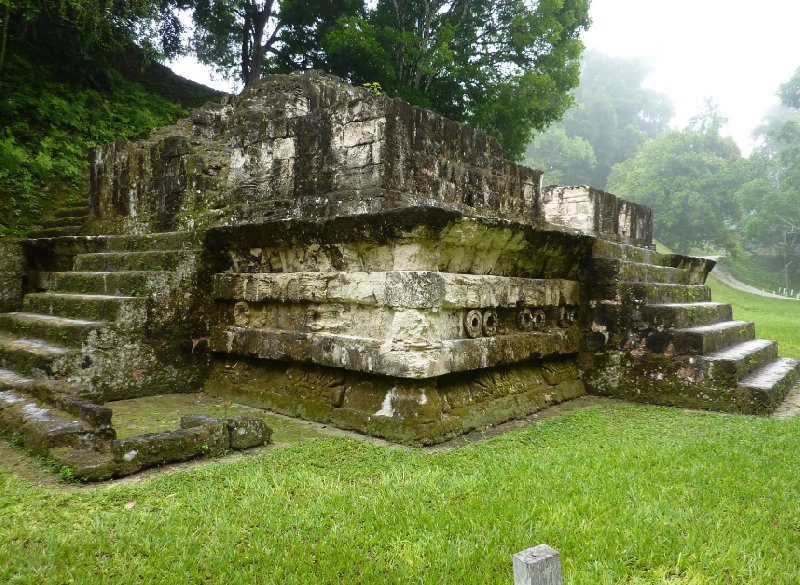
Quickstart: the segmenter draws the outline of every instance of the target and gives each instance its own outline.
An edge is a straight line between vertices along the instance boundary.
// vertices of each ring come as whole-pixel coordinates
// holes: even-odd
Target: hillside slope
[[[173,123],[187,113],[186,109],[220,97],[219,92],[180,77],[158,63],[146,63],[140,51],[134,48],[99,63],[77,63],[70,56],[54,55],[51,49],[38,43],[11,40],[0,78],[0,220],[0,235],[24,235],[58,204],[86,195],[88,175],[88,151],[91,147],[123,137],[133,139],[146,135],[152,128]]]

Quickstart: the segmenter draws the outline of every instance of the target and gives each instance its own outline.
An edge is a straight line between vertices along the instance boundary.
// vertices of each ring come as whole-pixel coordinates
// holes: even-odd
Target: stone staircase
[[[75,236],[80,234],[84,224],[90,217],[90,209],[86,201],[69,202],[63,206],[54,213],[52,218],[45,220],[39,229],[33,231],[29,236],[33,238],[49,238],[63,236]]]
[[[594,366],[587,374],[589,389],[598,393],[658,403],[751,413],[765,413],[774,410],[800,377],[800,364],[797,360],[779,357],[777,342],[756,339],[754,323],[733,320],[731,305],[713,302],[705,278],[713,266],[711,261],[671,254],[662,254],[642,248],[598,241],[594,246],[592,262],[585,279],[592,288],[590,305],[587,309],[585,360]],[[600,362],[612,367],[602,374],[592,374]],[[601,350],[608,354],[604,357],[597,355]]]
[[[46,226],[43,231],[58,230],[59,237],[31,239],[25,243],[34,264],[20,311],[0,313],[0,429],[30,450],[69,468],[76,477],[98,479],[129,473],[140,468],[117,438],[111,423],[112,408],[103,405],[106,401],[160,393],[198,390],[202,379],[202,363],[191,359],[198,305],[186,292],[197,275],[199,236],[186,231],[136,236],[64,236],[73,226]],[[187,458],[187,451],[209,443],[201,440],[208,422],[186,432],[196,438],[187,443],[179,436],[164,439],[174,447],[178,443],[178,456],[152,450],[150,463]],[[65,220],[77,217],[63,212]]]

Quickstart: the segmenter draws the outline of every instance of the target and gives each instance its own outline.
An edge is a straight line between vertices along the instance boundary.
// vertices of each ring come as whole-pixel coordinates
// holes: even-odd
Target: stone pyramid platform
[[[483,134],[406,103],[370,93],[316,72],[270,77],[138,142],[118,141],[90,153],[91,180],[88,201],[61,209],[29,241],[0,240],[0,431],[88,480],[120,476],[160,463],[264,443],[270,433],[259,421],[186,417],[176,431],[117,440],[113,425],[113,400],[204,389],[231,400],[412,445],[432,445],[590,392],[654,403],[746,413],[770,413],[797,380],[798,362],[778,356],[776,343],[756,339],[753,324],[732,320],[730,306],[713,302],[705,282],[713,261],[653,251],[651,210],[589,187],[542,187],[542,173],[504,160],[498,143]]]

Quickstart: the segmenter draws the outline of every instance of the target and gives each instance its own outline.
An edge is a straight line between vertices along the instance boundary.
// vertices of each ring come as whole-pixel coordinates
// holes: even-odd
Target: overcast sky
[[[780,84],[788,80],[800,63],[800,0],[610,0],[592,0],[590,13],[594,23],[583,37],[587,47],[614,56],[641,57],[652,65],[653,73],[646,82],[647,86],[669,94],[676,106],[675,126],[683,127],[689,118],[701,111],[707,96],[713,99],[729,122],[723,133],[730,134],[747,155],[752,145],[750,135],[770,106],[778,101],[775,94]],[[192,60],[184,58],[173,64],[173,68],[182,75],[227,91],[231,90],[230,84],[210,80],[207,72]]]
[[[710,97],[719,105],[721,113],[730,123],[722,131],[732,136],[747,154],[751,147],[750,135],[772,103],[778,103],[775,94],[780,84],[788,80],[800,63],[800,0],[592,0],[591,11],[592,25],[584,37],[586,46],[613,56],[639,56],[651,62],[653,73],[646,82],[647,86],[667,94],[676,102],[675,126],[683,127],[690,117],[702,110],[706,98]]]

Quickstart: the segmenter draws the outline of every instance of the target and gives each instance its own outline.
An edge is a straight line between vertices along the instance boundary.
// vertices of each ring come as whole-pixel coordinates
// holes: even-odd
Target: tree
[[[584,184],[591,184],[594,171],[597,165],[597,161],[594,149],[588,141],[579,136],[569,137],[561,124],[556,124],[527,146],[525,164],[531,167],[543,170],[545,174],[544,179],[549,184],[573,185]]]
[[[720,130],[725,121],[711,103],[705,112],[692,120],[685,130],[664,132],[654,140],[643,145],[631,159],[614,166],[608,181],[608,189],[621,196],[653,208],[655,236],[672,248],[688,254],[693,246],[715,246],[735,252],[739,244],[738,228],[740,216],[735,194],[758,176],[748,160],[742,158],[738,148],[732,139],[720,136]]]
[[[193,45],[198,60],[213,67],[226,78],[237,77],[245,85],[262,77],[263,73],[306,68],[325,68],[326,58],[323,40],[328,31],[336,26],[338,21],[354,15],[363,16],[364,0],[187,0],[186,4],[193,9],[194,36]]]
[[[796,274],[800,268],[800,184],[800,67],[792,78],[780,87],[777,95],[781,98],[781,106],[769,113],[755,133],[758,139],[758,145],[751,157],[753,164],[758,164],[759,178],[748,184],[737,193],[737,200],[743,211],[742,230],[747,246],[752,252],[781,257],[783,262],[783,282],[786,287],[790,280],[790,267]]]
[[[561,122],[557,122],[535,138],[528,148],[528,164],[552,172],[544,178],[549,182],[554,182],[553,172],[566,184],[587,184],[604,189],[612,166],[630,158],[643,143],[653,139],[666,128],[673,112],[673,106],[668,97],[652,90],[645,89],[642,85],[650,67],[641,61],[606,56],[593,50],[584,54],[580,84],[575,93],[576,105],[566,112]],[[551,157],[550,150],[555,134],[564,134],[568,140],[580,139],[588,143],[594,153],[595,163],[589,168],[581,158],[562,158],[551,170],[546,166]]]
[[[589,26],[588,0],[386,0],[366,3],[362,0],[234,0],[193,0],[198,58],[230,74],[238,62],[241,80],[248,82],[267,72],[312,67],[321,68],[354,83],[379,82],[388,95],[406,100],[482,130],[498,138],[510,158],[520,158],[533,129],[541,129],[561,116],[572,101],[569,92],[577,85],[582,44],[578,35]]]

